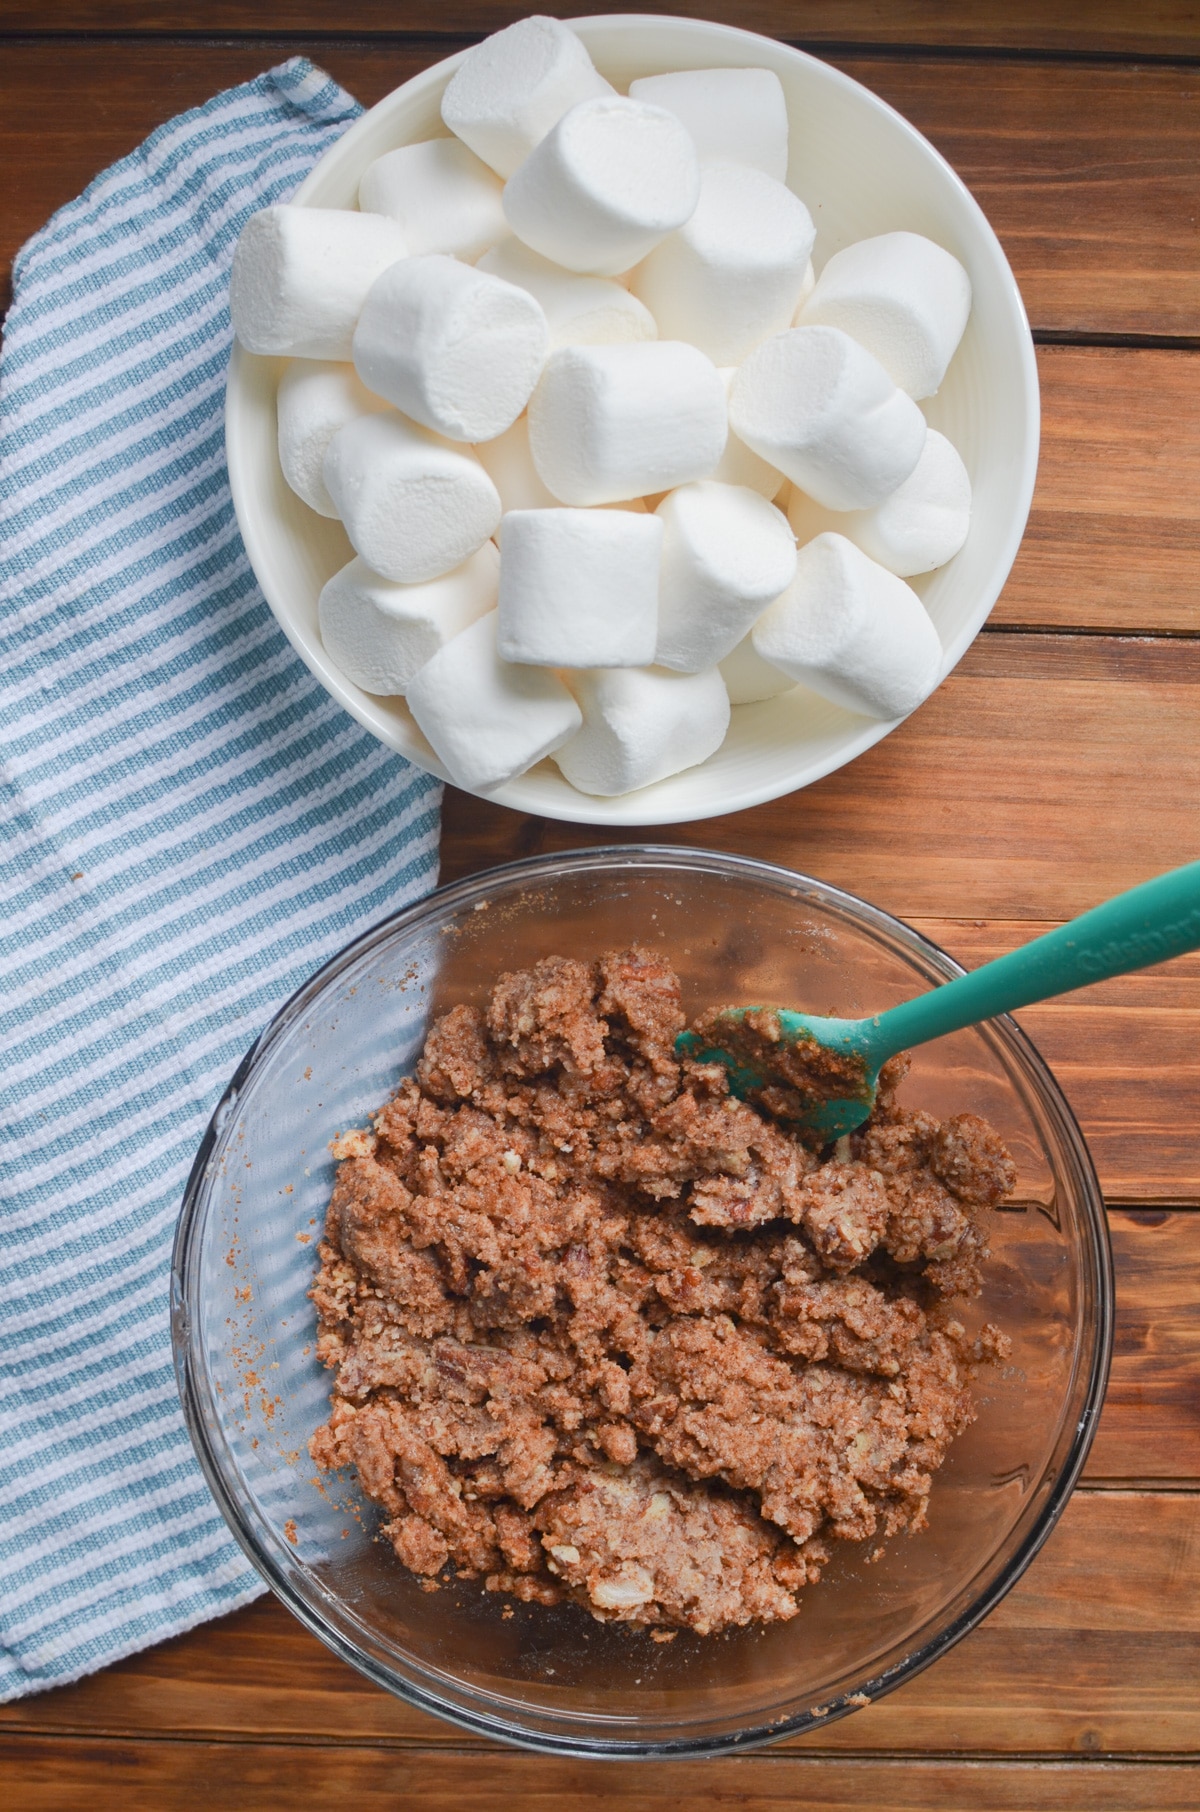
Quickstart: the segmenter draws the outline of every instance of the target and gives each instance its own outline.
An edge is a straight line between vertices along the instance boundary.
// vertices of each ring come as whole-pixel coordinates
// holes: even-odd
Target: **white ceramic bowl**
[[[685,68],[744,65],[772,68],[783,85],[791,118],[789,185],[803,198],[817,223],[816,266],[847,243],[888,230],[923,232],[956,254],[970,273],[974,295],[972,317],[941,392],[924,405],[930,424],[948,435],[967,464],[974,491],[973,523],[966,546],[944,569],[913,581],[938,628],[945,651],[943,676],[955,666],[987,618],[1013,564],[1029,510],[1037,464],[1039,409],[1036,363],[1020,293],[999,242],[978,205],[946,162],[910,124],[865,88],[818,60],[760,35],[709,22],[642,14],[570,20],[601,72],[622,90],[638,75]],[[316,621],[321,586],[353,553],[341,525],[309,511],[285,484],[277,457],[275,397],[282,361],[255,357],[237,346],[230,366],[227,408],[227,446],[233,501],[249,558],[267,600],[292,644],[333,696],[366,728],[423,768],[447,777],[401,699],[368,695],[345,678],[324,652]],[[812,783],[866,750],[896,726],[856,716],[799,687],[770,701],[737,708],[723,747],[701,765],[621,798],[594,798],[574,790],[549,760],[489,796],[515,809],[578,822],[633,825],[689,821],[743,809]],[[438,103],[462,52],[421,73],[368,111],[318,163],[294,199],[312,206],[355,207],[358,180],[369,162],[397,145],[445,135]]]

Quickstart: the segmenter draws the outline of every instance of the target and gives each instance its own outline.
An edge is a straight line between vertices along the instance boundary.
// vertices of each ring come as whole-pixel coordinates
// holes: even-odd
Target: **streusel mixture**
[[[634,948],[587,963],[554,957],[498,980],[485,1012],[460,1005],[433,1024],[420,1063],[338,1168],[315,1290],[322,1358],[335,1371],[331,1414],[310,1445],[320,1467],[354,1467],[402,1563],[431,1584],[448,1570],[525,1601],[578,1600],[597,1617],[711,1633],[733,1624],[791,1618],[838,1541],[865,1543],[924,1526],[931,1481],[952,1440],[973,1418],[971,1375],[1007,1347],[993,1326],[970,1338],[950,1303],[978,1293],[986,1247],[978,1217],[1013,1189],[1014,1165],[995,1132],[970,1113],[942,1122],[895,1101],[906,1059],[887,1065],[870,1122],[838,1146],[817,1151],[729,1093],[723,1068],[676,1061],[673,1042],[685,1023],[677,977],[655,953]]]

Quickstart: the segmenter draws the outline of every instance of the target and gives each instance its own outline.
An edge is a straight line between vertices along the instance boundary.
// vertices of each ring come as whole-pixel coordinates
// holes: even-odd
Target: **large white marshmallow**
[[[477,268],[528,290],[542,306],[549,326],[551,349],[570,344],[610,344],[656,339],[658,328],[648,309],[621,284],[606,278],[579,275],[556,266],[511,235],[479,259]]]
[[[501,177],[508,177],[570,107],[592,96],[613,94],[612,86],[596,71],[580,38],[556,19],[536,15],[518,21],[467,51],[444,91],[440,110],[446,126]]]
[[[659,569],[664,537],[663,523],[656,516],[613,509],[553,509],[509,511],[501,523],[498,650],[504,660],[535,665],[580,668],[642,666],[654,660],[658,615]]]
[[[476,442],[492,438],[507,429],[525,407],[545,360],[549,339],[544,313],[530,293],[444,255],[425,255],[394,264],[372,288],[365,300],[353,339],[354,364],[363,382],[414,420],[454,441]]]
[[[814,265],[810,257],[805,273],[795,314],[791,325],[801,325],[800,319],[804,306],[814,290],[816,281]]]
[[[915,469],[928,429],[918,405],[896,386],[877,360],[841,329],[805,326],[791,329],[761,343],[739,369],[729,398],[729,425],[742,440],[828,509],[847,510],[872,507],[896,488]]]
[[[318,599],[318,618],[323,645],[332,660],[351,682],[376,695],[403,695],[419,669],[451,639],[495,607],[499,580],[499,552],[489,539],[460,566],[435,579],[412,585],[398,585],[376,574],[358,557],[328,580]]]
[[[638,78],[629,84],[629,97],[664,107],[678,117],[692,138],[702,160],[731,161],[754,167],[781,183],[786,180],[788,165],[788,114],[782,86],[774,72],[759,68],[715,68],[662,74]]]
[[[800,315],[801,324],[833,326],[848,332],[874,355],[901,389],[918,400],[936,393],[965,329],[971,306],[971,284],[966,270],[954,256],[923,235],[900,231],[857,242],[830,257]]]
[[[683,675],[653,667],[571,673],[570,680],[583,714],[583,728],[554,755],[561,772],[580,792],[609,797],[644,787],[705,760],[720,747],[729,726],[730,703],[719,671]]]
[[[407,255],[409,248],[400,226],[383,216],[344,210],[278,205],[252,215],[239,235],[231,269],[230,306],[235,334],[251,353],[348,361],[356,322],[371,286],[388,267]]]
[[[559,501],[543,483],[534,464],[529,442],[528,418],[523,414],[505,433],[490,441],[479,443],[473,451],[496,486],[504,511],[560,508]],[[643,512],[647,507],[643,499],[631,499],[597,507]]]
[[[658,665],[693,674],[711,668],[731,652],[763,611],[791,582],[797,569],[794,533],[782,513],[754,490],[704,480],[672,491],[655,512],[664,529],[659,595],[658,638],[653,658]]]
[[[853,711],[886,720],[903,717],[918,706],[938,682],[943,652],[935,627],[912,587],[872,560],[843,536],[825,532],[799,551],[796,576],[788,590],[766,610],[751,632],[754,651],[765,661],[829,699]]]
[[[804,543],[826,530],[843,534],[877,562],[903,579],[944,565],[964,545],[970,525],[972,491],[969,476],[958,452],[942,434],[930,429],[914,472],[874,509],[842,513],[828,511],[801,491],[793,489],[786,512],[800,542]]]
[[[467,628],[435,654],[408,685],[407,702],[418,725],[455,782],[475,792],[489,793],[561,747],[581,726],[582,714],[571,692],[555,674],[544,669],[504,662],[496,646],[497,613],[492,612]]]
[[[359,418],[337,431],[329,444],[323,467],[323,478],[355,551],[378,573],[400,583],[411,584],[434,578],[458,566],[493,534],[501,518],[501,502],[495,486],[471,451],[451,446],[394,412]]]
[[[730,428],[721,458],[711,475],[713,479],[726,484],[749,487],[768,499],[773,499],[788,483],[783,473],[763,459],[738,438]],[[731,366],[719,368],[728,399],[738,367]]]
[[[529,405],[530,444],[538,474],[562,503],[584,506],[642,497],[712,474],[724,449],[727,431],[725,388],[717,368],[697,349],[683,343],[658,341],[640,344],[562,348],[551,355]]]
[[[527,245],[559,265],[575,271],[611,275],[626,271],[692,215],[700,192],[700,169],[691,138],[675,116],[662,109],[613,95],[582,102],[567,112],[510,178],[504,189],[504,209],[513,232]]]
[[[476,455],[495,485],[504,511],[557,508],[558,501],[542,482],[534,464],[529,442],[528,419],[523,413],[504,434],[475,446]]]
[[[296,359],[284,372],[277,395],[278,446],[281,468],[291,489],[319,514],[335,518],[338,512],[323,480],[323,459],[335,432],[362,415],[385,412],[390,405],[366,389],[350,364]]]
[[[751,632],[718,664],[731,704],[735,706],[764,701],[791,689],[797,682],[761,658],[755,651]]]
[[[807,208],[785,185],[755,168],[727,162],[703,165],[699,201],[689,220],[652,250],[630,277],[631,290],[648,306],[663,338],[685,340],[699,347],[719,365],[737,364],[766,336],[789,328],[798,304],[816,232]]]
[[[444,138],[402,146],[383,155],[368,166],[361,179],[358,192],[360,208],[392,218],[402,227],[412,254],[447,253],[471,262],[509,233],[502,205],[502,185],[496,174],[456,138]]]

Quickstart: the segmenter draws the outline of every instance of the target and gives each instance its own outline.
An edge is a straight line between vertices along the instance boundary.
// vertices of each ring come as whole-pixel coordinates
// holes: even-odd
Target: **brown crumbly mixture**
[[[931,1476],[974,1413],[969,1387],[974,1368],[1005,1353],[1005,1338],[990,1326],[971,1340],[945,1299],[977,1293],[985,1247],[977,1216],[1012,1190],[1014,1165],[995,1133],[971,1114],[942,1123],[895,1103],[905,1059],[886,1066],[875,1111],[859,1134],[817,1152],[729,1093],[723,1068],[676,1061],[673,1042],[685,1023],[676,975],[653,953],[633,948],[589,964],[554,957],[498,981],[486,1012],[459,1005],[434,1024],[416,1073],[375,1118],[375,1139],[343,1147],[314,1289],[323,1361],[336,1371],[329,1419],[310,1442],[320,1467],[354,1466],[402,1563],[429,1582],[447,1567],[524,1601],[578,1600],[598,1618],[706,1632],[795,1616],[802,1587],[818,1579],[832,1540],[861,1542],[924,1526]]]
[[[751,1073],[765,1079],[761,1086],[742,1091],[771,1114],[785,1121],[799,1120],[804,1113],[829,1101],[844,1098],[868,1101],[865,1063],[860,1055],[832,1051],[811,1038],[785,1037],[777,1009],[757,1008],[730,1018],[728,1009],[712,1009],[698,1016],[693,1028],[711,1045],[723,1049]]]

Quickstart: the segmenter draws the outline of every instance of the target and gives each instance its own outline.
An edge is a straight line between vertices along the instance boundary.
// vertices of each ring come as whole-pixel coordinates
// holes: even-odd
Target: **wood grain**
[[[993,624],[1102,629],[1134,633],[1200,633],[1200,355],[1169,351],[1044,347],[1037,351],[1043,414],[1039,471],[1032,511],[1017,562],[992,616]]]
[[[58,209],[83,190],[100,171],[132,150],[158,125],[226,88],[248,80],[292,54],[293,47],[253,40],[228,44],[100,43],[48,41],[0,44],[0,224],[0,266],[6,269],[21,244]],[[437,59],[438,48],[420,43],[413,47],[380,46],[324,57],[328,66],[336,62],[338,78],[368,105]]]
[[[947,155],[987,210],[1015,267],[1035,329],[1200,335],[1200,115],[1194,103],[1195,73],[1192,68],[854,56],[838,54],[837,64],[899,108]],[[290,51],[306,49],[368,105],[443,53],[446,47],[430,40],[353,43],[333,40],[205,42],[24,40],[7,43],[0,61],[0,189],[7,197],[0,237],[0,258],[7,262],[23,239],[108,163],[131,149],[157,124],[222,88],[257,73]]]
[[[1194,70],[995,61],[986,66],[942,60],[839,57],[837,64],[898,108],[934,143],[967,183],[992,223],[1014,268],[1035,330],[1200,334],[1200,123]],[[981,103],[975,111],[961,103],[973,89]]]
[[[99,1802],[129,1812],[210,1812],[214,1803],[235,1806],[238,1812],[327,1812],[328,1807],[353,1805],[357,1812],[556,1812],[564,1808],[608,1808],[617,1794],[624,1812],[708,1812],[715,1806],[737,1807],[739,1812],[973,1812],[1194,1812],[1199,1783],[1194,1768],[1162,1764],[1075,1763],[1049,1769],[1030,1763],[892,1762],[872,1758],[850,1761],[773,1754],[703,1763],[627,1764],[614,1777],[614,1765],[544,1759],[514,1753],[459,1756],[450,1770],[443,1755],[358,1748],[335,1750],[287,1745],[26,1741],[0,1747],[4,1784],[23,1812],[94,1812]]]
[[[214,1803],[235,1806],[238,1812],[327,1812],[328,1807],[352,1805],[360,1812],[560,1812],[562,1808],[609,1808],[617,1794],[624,1812],[711,1812],[711,1807],[736,1807],[739,1812],[1195,1812],[1200,1784],[1194,1767],[1160,1763],[1079,1762],[1048,1768],[1029,1763],[895,1762],[874,1758],[846,1761],[780,1753],[699,1763],[625,1764],[614,1780],[614,1764],[560,1761],[510,1753],[460,1756],[449,1771],[442,1755],[355,1747],[339,1750],[284,1745],[29,1741],[0,1747],[5,1784],[23,1812],[92,1812],[100,1802],[130,1812],[210,1812]]]
[[[972,1755],[1139,1755],[1200,1753],[1200,1604],[1190,1585],[1200,1567],[1200,1493],[1079,1491],[1041,1554],[1001,1606],[948,1656],[908,1684],[851,1717],[783,1746],[787,1750]],[[333,1657],[271,1598],[72,1686],[0,1708],[0,1734],[67,1738],[78,1734],[238,1740],[263,1732],[274,1742],[417,1745],[459,1752],[488,1746],[380,1691]]]
[[[1194,1284],[1200,1269],[1200,1216],[1149,1209],[1110,1211],[1116,1280],[1117,1312],[1112,1373],[1098,1432],[1086,1467],[1086,1478],[1152,1478],[1192,1485],[1200,1476],[1200,1294]]]
[[[1117,1308],[1112,1373],[1099,1427],[1086,1467],[1086,1479],[1155,1479],[1194,1487],[1200,1476],[1200,1292],[1195,1287],[1200,1268],[1200,1215],[1155,1209],[1109,1211],[1116,1281]]]
[[[1191,0],[1092,0],[1084,7],[1075,0],[851,0],[731,0],[718,13],[723,20],[745,28],[804,43],[839,42],[1000,47],[1115,54],[1196,57],[1200,38],[1200,8]],[[319,0],[267,0],[251,9],[237,0],[59,0],[50,9],[25,0],[1,0],[0,29],[29,33],[119,32],[288,33],[315,34],[331,30],[329,9]],[[343,33],[391,35],[404,28],[473,36],[492,31],[524,15],[528,6],[491,0],[426,0],[398,9],[393,0],[350,0],[336,10],[336,28]],[[697,0],[660,0],[658,13],[710,16]],[[629,10],[624,0],[602,0],[586,9],[594,14]]]

